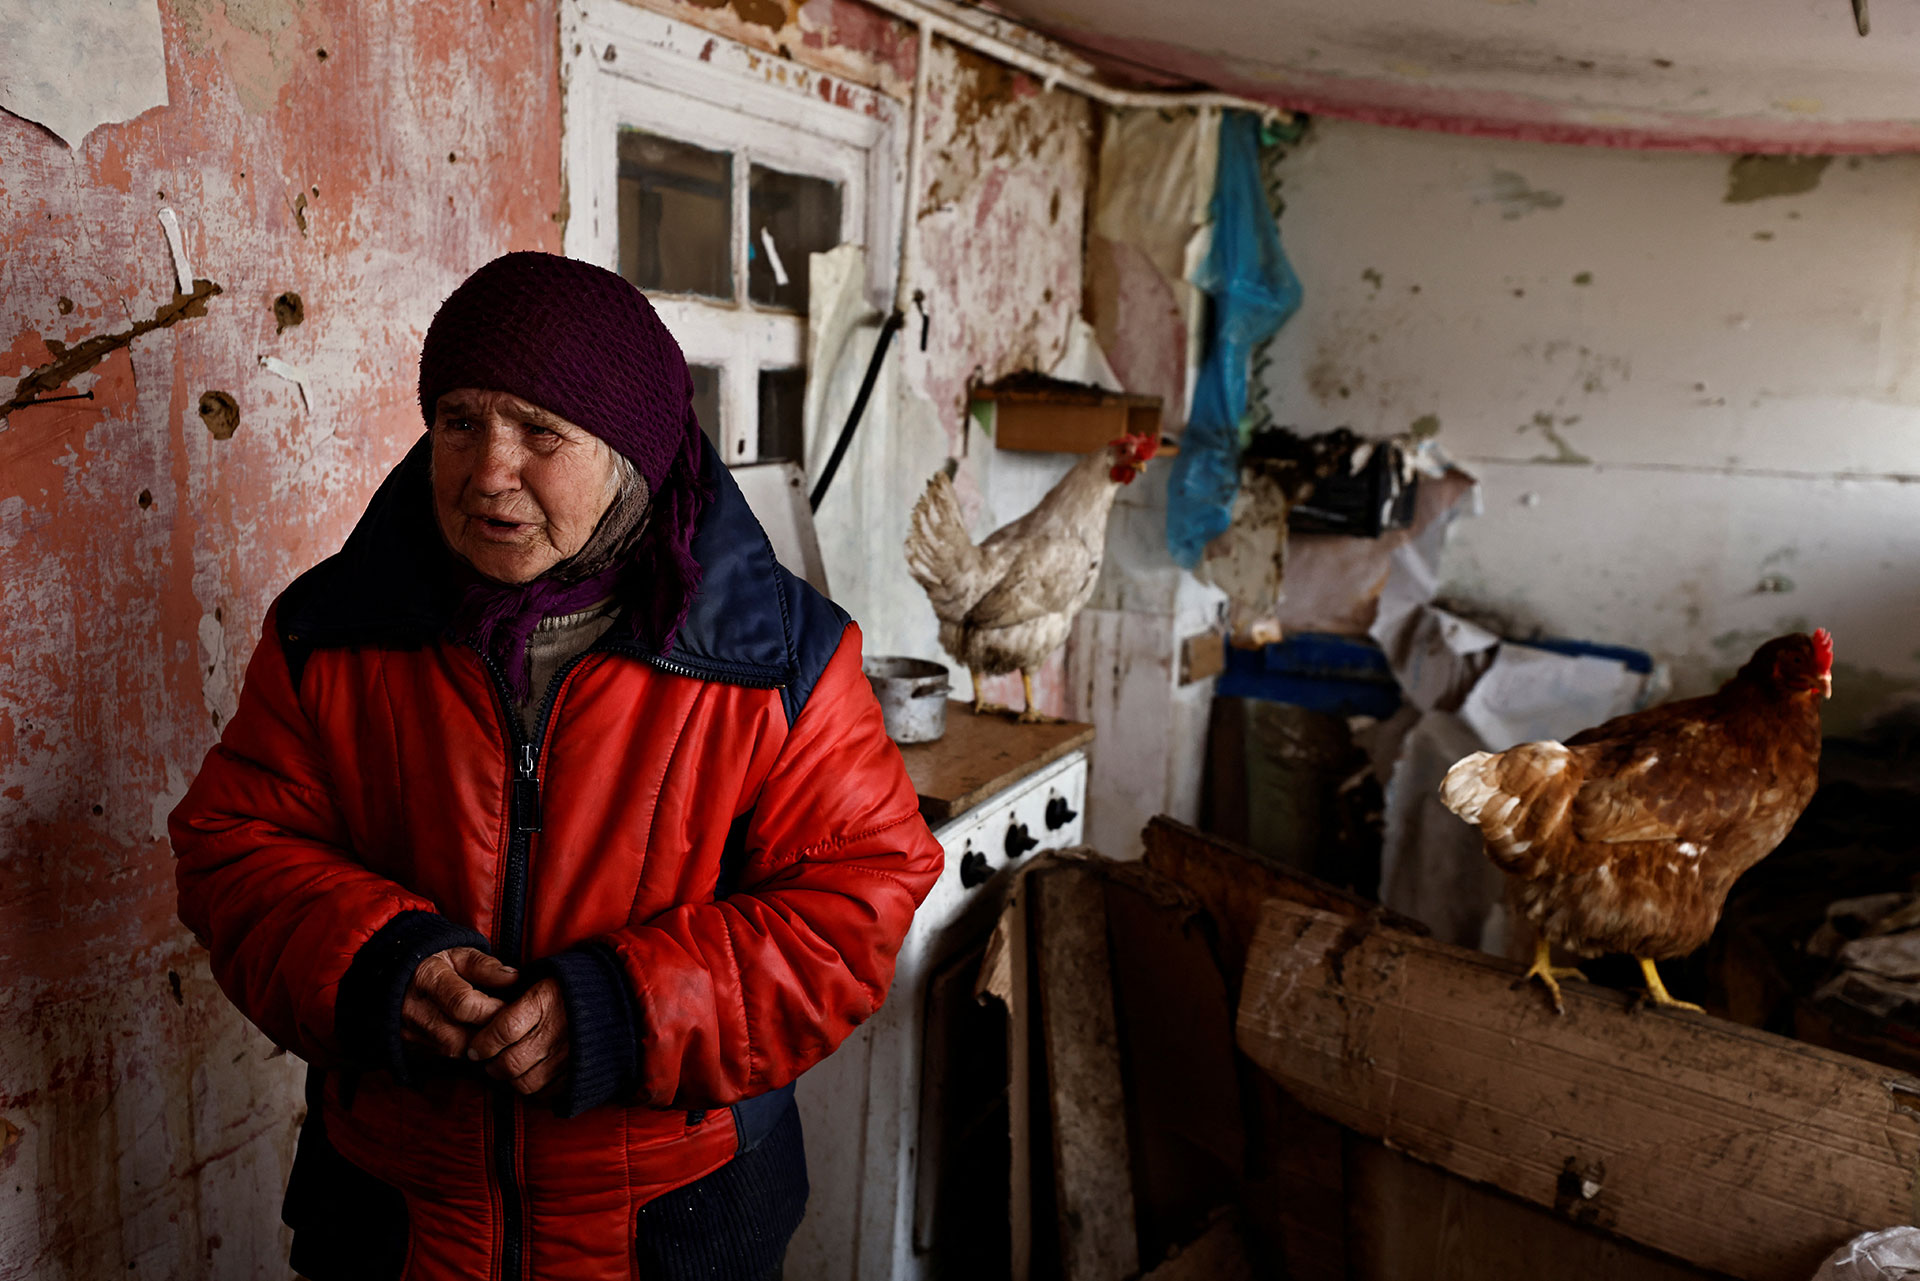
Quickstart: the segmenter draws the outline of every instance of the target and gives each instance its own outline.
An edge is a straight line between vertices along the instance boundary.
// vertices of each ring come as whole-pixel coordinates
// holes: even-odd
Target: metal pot
[[[897,743],[906,744],[938,740],[944,733],[950,683],[948,669],[942,664],[913,658],[880,656],[866,659],[862,667],[882,708],[886,732]]]

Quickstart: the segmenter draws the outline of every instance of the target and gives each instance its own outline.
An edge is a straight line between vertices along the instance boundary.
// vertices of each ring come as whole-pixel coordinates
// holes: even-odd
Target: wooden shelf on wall
[[[1018,374],[973,390],[973,399],[995,405],[993,435],[997,449],[1031,452],[1093,453],[1124,434],[1145,434],[1160,438],[1163,405],[1159,397],[1110,392],[1098,387],[1058,380],[1035,374]],[[1175,445],[1162,439],[1161,454],[1176,453]]]

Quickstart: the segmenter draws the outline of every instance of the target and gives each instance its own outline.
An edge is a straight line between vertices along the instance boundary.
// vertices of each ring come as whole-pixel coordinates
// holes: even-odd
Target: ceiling
[[[1872,0],[1870,35],[1858,35],[1850,0],[1168,0],[998,0],[997,7],[1086,51],[1110,73],[1137,83],[1201,83],[1308,112],[1462,132],[1608,145],[1747,152],[1920,151],[1920,5],[1910,0]]]

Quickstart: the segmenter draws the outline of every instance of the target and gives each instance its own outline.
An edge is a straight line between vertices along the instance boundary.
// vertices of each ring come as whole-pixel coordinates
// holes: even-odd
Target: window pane
[[[722,428],[719,399],[719,390],[721,371],[718,367],[694,364],[689,366],[693,385],[692,406],[701,427],[716,450],[724,456]]]
[[[763,369],[759,376],[758,460],[762,462],[788,460],[804,463],[804,401],[806,372],[804,368],[790,369]]]
[[[621,275],[644,290],[733,300],[731,154],[715,152],[623,127],[618,134],[618,214]]]
[[[749,298],[755,305],[804,313],[808,310],[809,254],[833,249],[840,241],[841,191],[839,184],[827,180],[784,173],[755,164],[751,167],[749,179]]]

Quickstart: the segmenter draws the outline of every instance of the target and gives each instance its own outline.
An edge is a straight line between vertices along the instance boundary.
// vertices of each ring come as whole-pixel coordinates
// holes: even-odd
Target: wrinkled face
[[[1110,479],[1122,484],[1130,484],[1144,469],[1158,449],[1158,438],[1144,434],[1128,434],[1112,442],[1108,447],[1111,462]]]
[[[1826,697],[1831,697],[1833,648],[1831,635],[1823,628],[1809,635],[1796,635],[1777,642],[1781,647],[1775,657],[1773,669],[1776,681],[1782,688],[1799,692],[1818,690]]]
[[[617,492],[613,450],[584,428],[505,392],[459,388],[439,397],[432,429],[432,487],[436,517],[447,544],[480,573],[503,583],[527,583],[583,547]]]

